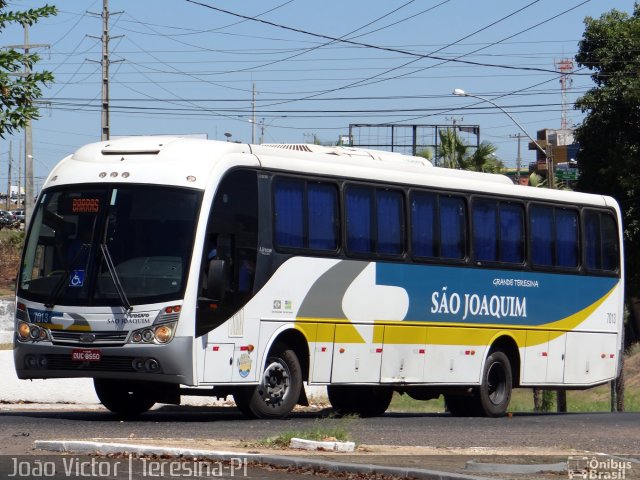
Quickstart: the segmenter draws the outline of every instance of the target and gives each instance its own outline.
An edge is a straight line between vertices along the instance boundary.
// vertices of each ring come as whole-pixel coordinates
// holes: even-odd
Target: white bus
[[[137,137],[87,145],[59,163],[46,180],[29,228],[18,280],[14,360],[19,378],[92,377],[99,400],[110,410],[121,415],[138,415],[158,403],[178,404],[182,395],[232,396],[245,415],[270,419],[288,416],[295,405],[306,403],[304,384],[327,387],[329,400],[338,412],[373,416],[385,413],[394,391],[422,400],[444,395],[451,414],[499,416],[506,413],[514,387],[585,388],[610,381],[618,375],[623,319],[623,272],[620,211],[611,197],[514,185],[504,176],[438,168],[423,159],[393,153],[310,145],[251,145],[175,137]]]

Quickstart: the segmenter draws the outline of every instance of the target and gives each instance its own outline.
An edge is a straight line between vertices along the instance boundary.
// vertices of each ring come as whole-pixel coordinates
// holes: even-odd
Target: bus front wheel
[[[94,378],[94,388],[100,402],[110,411],[120,416],[127,417],[133,417],[148,411],[156,402],[150,393],[150,389],[146,388],[144,383],[138,383],[123,381]]]
[[[238,408],[248,417],[259,418],[284,418],[292,411],[299,399],[302,387],[302,372],[299,360],[294,351],[286,347],[274,348],[267,359],[266,365],[261,377],[259,385],[255,387],[241,388],[234,392],[234,399]]]

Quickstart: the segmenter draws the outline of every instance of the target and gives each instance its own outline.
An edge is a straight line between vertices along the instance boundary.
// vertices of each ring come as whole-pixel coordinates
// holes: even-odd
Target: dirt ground
[[[15,244],[14,238],[17,232],[5,232],[3,229],[0,233],[0,298],[14,295],[15,289],[15,283],[17,275],[21,252],[20,246]]]

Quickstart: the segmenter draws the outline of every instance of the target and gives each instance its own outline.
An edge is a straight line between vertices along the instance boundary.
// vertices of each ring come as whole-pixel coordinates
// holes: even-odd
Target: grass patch
[[[443,395],[436,399],[428,400],[416,400],[405,394],[401,395],[396,392],[394,392],[391,403],[386,412],[400,412],[423,413],[442,413],[445,411]]]
[[[567,410],[574,413],[611,412],[611,388],[609,383],[600,386],[584,390],[573,390],[567,391]],[[624,404],[626,412],[640,412],[640,342],[631,347],[625,357],[625,395]],[[422,413],[441,413],[445,411],[443,397],[433,400],[425,401],[415,400],[407,395],[400,395],[395,392],[388,411],[393,412]],[[529,388],[522,388],[513,390],[508,412],[517,413],[527,413],[534,412],[533,391]],[[552,411],[556,409],[554,399]]]
[[[0,343],[0,350],[12,350],[13,348],[13,344],[9,343]]]
[[[608,384],[586,390],[572,391],[567,391],[567,412],[581,413],[598,412],[611,412],[610,388]],[[443,397],[433,400],[425,401],[415,400],[407,395],[400,395],[395,392],[388,412],[427,413],[441,413],[445,411]],[[508,411],[515,413],[529,413],[534,412],[533,394],[531,389],[514,389]],[[640,412],[640,391],[633,388],[625,388],[625,412]]]
[[[287,430],[275,436],[260,440],[253,445],[262,447],[273,448],[287,448],[292,438],[299,438],[317,441],[351,441],[351,436],[347,428],[351,420],[350,416],[339,419],[317,419],[313,427],[305,430]]]

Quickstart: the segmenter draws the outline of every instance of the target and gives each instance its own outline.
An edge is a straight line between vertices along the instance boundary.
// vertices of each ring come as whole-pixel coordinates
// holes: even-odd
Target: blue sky
[[[597,17],[614,8],[631,13],[633,0],[487,0],[311,1],[305,0],[154,0],[110,0],[110,67],[111,135],[206,133],[209,138],[224,140],[227,132],[233,140],[278,143],[333,141],[348,133],[349,124],[479,124],[482,138],[498,146],[497,156],[509,166],[515,165],[518,128],[506,115],[489,104],[450,95],[454,88],[490,98],[509,112],[533,136],[541,128],[560,128],[562,97],[555,61],[573,58],[584,29],[585,16]],[[60,13],[30,28],[30,43],[51,45],[40,49],[42,59],[37,68],[52,70],[57,80],[43,94],[49,103],[33,126],[36,184],[40,183],[57,161],[83,144],[100,140],[101,65],[101,18],[87,12],[101,13],[102,0],[54,0]],[[572,108],[573,102],[592,85],[588,72],[575,66],[568,97],[568,124],[579,124],[583,115]],[[9,140],[13,142],[14,173],[23,134],[0,140],[0,192],[6,189]],[[18,28],[7,28],[0,37],[0,47],[23,42],[23,31]],[[11,10],[42,6],[42,0],[8,1]],[[523,164],[534,160],[534,153],[523,144]],[[255,85],[255,135],[252,129],[252,100]]]

